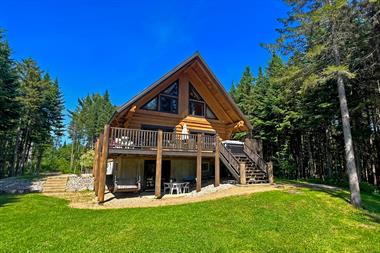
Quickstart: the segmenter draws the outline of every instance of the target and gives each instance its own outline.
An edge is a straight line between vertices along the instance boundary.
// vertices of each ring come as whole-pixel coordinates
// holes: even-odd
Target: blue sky
[[[270,56],[268,52],[260,46],[261,42],[268,43],[274,41],[277,36],[275,31],[280,25],[276,19],[286,15],[286,6],[279,0],[223,1],[143,1],[70,1],[9,0],[1,2],[0,19],[0,27],[6,30],[6,36],[13,51],[13,58],[18,59],[33,57],[42,68],[50,73],[52,77],[57,77],[64,95],[67,109],[74,109],[78,98],[92,93],[103,92],[108,89],[114,104],[120,105],[160,77],[176,65],[198,50],[228,91],[233,80],[238,81],[246,65],[250,65],[255,73],[257,68],[266,64]]]

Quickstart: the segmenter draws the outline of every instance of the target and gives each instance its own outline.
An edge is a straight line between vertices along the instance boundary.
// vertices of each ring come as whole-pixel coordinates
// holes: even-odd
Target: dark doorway
[[[156,160],[145,160],[144,163],[144,189],[147,191],[154,191],[155,185],[156,162]],[[171,168],[171,164],[170,160],[163,160],[162,163],[162,169],[161,182],[168,182],[170,179]]]

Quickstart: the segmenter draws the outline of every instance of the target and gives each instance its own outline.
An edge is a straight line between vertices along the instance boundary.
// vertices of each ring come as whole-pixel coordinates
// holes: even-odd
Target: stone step
[[[65,184],[61,184],[57,185],[53,184],[55,185],[49,184],[45,184],[44,187],[64,187],[67,185]]]
[[[48,179],[47,182],[65,182],[68,180],[66,179]]]
[[[57,176],[55,177],[48,177],[46,182],[43,187],[43,192],[65,192],[66,190],[66,184],[68,180],[68,177],[66,176]]]
[[[65,189],[45,189],[47,190],[42,191],[46,193],[47,192],[65,192]]]
[[[45,189],[64,189],[67,187],[65,186],[44,186]]]

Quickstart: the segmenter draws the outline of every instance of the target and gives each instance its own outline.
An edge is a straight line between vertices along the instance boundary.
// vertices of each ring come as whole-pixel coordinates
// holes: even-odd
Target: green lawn
[[[354,210],[344,199],[345,193],[333,195],[315,190],[304,189],[295,191],[278,191],[259,193],[248,196],[227,198],[220,200],[177,206],[137,209],[97,210],[84,210],[68,208],[67,201],[37,194],[19,195],[0,195],[0,252],[44,252],[48,251],[61,252],[220,252],[348,252],[380,252],[380,197],[373,195],[363,195],[364,202],[370,211]]]

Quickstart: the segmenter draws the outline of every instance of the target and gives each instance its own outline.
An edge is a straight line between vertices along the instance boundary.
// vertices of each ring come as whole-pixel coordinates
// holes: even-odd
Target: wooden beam
[[[273,164],[271,161],[267,163],[267,174],[269,183],[272,184],[274,183],[273,168]]]
[[[95,146],[94,164],[93,168],[94,184],[94,190],[96,197],[98,194],[98,182],[99,176],[98,174],[99,170],[99,166],[101,154],[101,149],[102,133],[99,138],[97,140]]]
[[[161,130],[158,131],[157,140],[157,146],[156,165],[155,184],[155,197],[157,198],[161,197],[161,180],[162,162],[162,147],[163,135],[163,131]]]
[[[99,172],[98,193],[98,203],[102,203],[104,202],[105,188],[106,176],[106,172],[108,153],[109,133],[110,129],[109,125],[105,125],[104,130],[103,140],[102,147],[102,151],[101,160],[99,168]]]
[[[126,114],[124,125],[125,128],[128,128],[129,126],[129,124],[132,120],[134,114],[137,110],[137,106],[135,105],[133,105],[128,111]]]
[[[180,80],[179,85],[179,106],[178,104],[179,110],[179,114],[181,118],[185,118],[188,114],[189,109],[188,111],[189,87],[189,79],[187,75],[185,73]]]
[[[220,151],[219,146],[220,144],[219,135],[216,135],[215,138],[215,165],[214,163],[215,171],[215,179],[214,186],[216,187],[220,185]]]
[[[95,192],[96,196],[98,196],[99,182],[100,171],[102,155],[103,141],[103,133],[101,133],[98,140],[98,154],[97,161],[96,178],[96,183]]]
[[[240,184],[245,185],[246,183],[246,164],[244,163],[240,163]]]
[[[220,121],[229,122],[233,122],[233,119],[225,112],[225,108],[223,107],[221,103],[222,101],[218,100],[218,95],[217,93],[213,94],[211,92],[207,87],[204,87],[204,82],[199,76],[193,69],[189,69],[189,78],[192,83],[195,87],[195,88],[205,101],[206,103],[212,110]]]
[[[197,156],[196,173],[196,191],[199,192],[201,191],[202,173],[202,136],[203,135],[199,134],[197,136]]]

